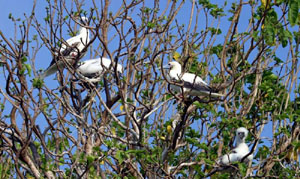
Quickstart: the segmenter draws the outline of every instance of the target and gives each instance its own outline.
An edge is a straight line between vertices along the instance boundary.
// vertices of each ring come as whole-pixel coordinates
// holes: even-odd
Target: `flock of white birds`
[[[176,61],[172,61],[167,64],[164,68],[170,70],[167,76],[168,80],[172,82],[171,87],[175,92],[193,96],[200,96],[221,97],[225,95],[220,94],[215,91],[203,80],[198,76],[194,74],[190,73],[183,73],[181,65]],[[87,46],[90,41],[89,37],[90,33],[86,27],[82,26],[80,30],[78,35],[71,38],[62,43],[60,50],[56,51],[52,61],[47,69],[41,74],[41,79],[51,75],[55,73],[61,69],[65,68],[67,63],[71,64],[78,59],[80,59],[85,55]],[[220,165],[227,165],[233,162],[240,161],[246,156],[247,156],[243,161],[247,162],[253,160],[253,155],[248,153],[250,152],[248,146],[245,142],[245,140],[248,134],[248,130],[243,127],[239,127],[236,132],[236,147],[232,151],[232,152],[221,157],[217,162]],[[88,78],[101,77],[103,73],[107,70],[113,70],[114,65],[110,59],[103,57],[94,59],[90,59],[82,62],[78,62],[76,72]],[[122,73],[123,69],[121,64],[116,64],[116,68],[117,72]],[[88,18],[82,16],[81,21],[84,25],[88,25]]]

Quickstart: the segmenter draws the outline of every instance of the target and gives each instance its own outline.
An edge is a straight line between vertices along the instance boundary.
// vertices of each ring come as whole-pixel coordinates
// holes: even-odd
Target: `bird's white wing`
[[[83,52],[83,50],[86,45],[89,41],[89,37],[88,34],[83,33],[69,39],[64,43],[62,43],[62,48],[61,46],[60,53],[64,56],[68,56],[75,57],[79,54],[77,53],[81,53],[83,54],[80,54],[80,58],[84,56],[86,52],[86,51]]]
[[[184,82],[183,83],[183,87],[184,93],[194,96],[205,96],[218,97],[222,97],[225,95],[217,93],[215,90],[214,90],[204,81],[198,76],[197,76],[194,74],[188,73],[184,73],[181,77],[179,76],[175,78],[174,77],[170,79],[181,79],[180,81]],[[181,86],[173,85],[171,85],[171,88],[178,92],[182,93],[181,88],[182,90]],[[171,78],[171,75],[170,76]]]
[[[86,61],[80,62],[80,64],[78,68],[78,71],[85,76],[89,76],[93,75],[97,73],[102,73],[103,69],[103,68],[100,64],[100,60],[96,59],[90,59],[92,60],[88,60]]]
[[[107,58],[103,57],[101,58],[93,59],[82,62],[81,61],[77,70],[82,74],[87,77],[93,77],[93,76],[101,74],[104,71],[110,69],[112,69],[111,62],[111,60]],[[117,64],[117,70],[120,72],[122,72],[122,66],[119,64]]]
[[[86,45],[82,44],[82,35],[78,35],[67,40],[66,43],[68,44],[62,43],[60,50],[60,55],[62,55],[65,59],[67,61],[71,62],[72,60],[72,58],[76,58],[79,51],[80,55],[79,58],[81,58],[85,55],[86,51],[84,52],[82,51]],[[40,77],[44,78],[54,73],[60,68],[64,67],[64,64],[59,57],[58,53],[54,53],[56,54],[51,62],[49,66]]]
[[[234,148],[230,154],[225,154],[221,159],[221,163],[226,165],[227,164],[237,161],[241,161],[247,154],[248,156],[249,150],[249,148],[246,143],[241,143],[235,148]],[[252,154],[247,157],[248,161],[249,160],[251,159],[252,161],[253,156]]]
[[[236,153],[229,153],[231,154],[226,154],[221,157],[221,161],[220,161],[222,165],[228,165],[228,164],[239,160],[239,155]]]
[[[56,73],[54,72],[58,71],[58,68],[60,68],[64,66],[64,63],[62,61],[58,61],[56,62],[54,58],[51,62],[51,63],[48,67],[40,76],[40,78],[44,79],[45,77],[50,76],[50,75]]]
[[[204,85],[208,86],[208,84],[198,76],[194,74],[190,73],[184,73],[182,77],[182,81],[183,80],[187,82],[198,84]]]
[[[188,73],[184,73],[181,79],[182,79],[182,80],[184,84],[183,84],[185,88],[189,88],[195,90],[202,91],[206,91],[210,92],[213,91],[207,83],[198,76],[194,75],[196,74]]]
[[[66,39],[66,43],[70,45],[74,43],[80,42],[80,40],[81,34],[80,34],[78,35],[77,35],[68,39],[67,41]],[[67,44],[63,43],[62,47],[67,46],[65,45]]]
[[[50,75],[54,73],[60,68],[65,67],[65,64],[60,57],[63,57],[63,59],[70,63],[72,60],[77,59],[81,59],[86,53],[87,49],[85,49],[86,46],[90,39],[89,38],[89,30],[84,27],[81,27],[78,35],[71,38],[70,38],[64,42],[62,42],[61,48],[56,51],[54,55],[54,57],[49,66],[44,72],[41,76],[43,78]],[[83,19],[86,20],[86,18]]]
[[[57,55],[55,56],[54,56],[50,64],[46,70],[41,74],[41,78],[44,78],[58,71],[58,68],[61,68],[65,66],[65,64]],[[79,42],[75,43],[74,42],[71,46],[67,47],[65,45],[65,49],[62,51],[61,52],[62,56],[66,58],[64,59],[68,62],[71,62],[72,60],[72,59],[68,57],[74,49],[77,45],[78,47]],[[62,47],[61,49],[63,49]]]

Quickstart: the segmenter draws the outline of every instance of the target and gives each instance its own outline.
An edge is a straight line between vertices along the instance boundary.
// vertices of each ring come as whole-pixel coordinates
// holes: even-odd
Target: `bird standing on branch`
[[[213,89],[203,80],[198,76],[194,74],[190,73],[184,73],[183,74],[181,65],[177,62],[173,61],[168,63],[168,65],[164,66],[164,69],[169,69],[169,72],[168,76],[172,82],[178,82],[178,83],[182,82],[182,85],[178,84],[178,85],[173,84],[172,83],[170,87],[177,92],[182,93],[182,88],[183,90],[183,94],[185,94],[193,96],[203,96],[218,97],[222,97],[225,95],[217,93],[217,91]]]
[[[114,71],[114,65],[118,65],[116,67],[116,69],[118,73],[122,73],[123,72],[123,68],[121,64],[113,64],[111,60],[107,58],[103,57],[99,57],[101,58],[87,60],[79,63],[77,70],[77,72],[78,72],[84,76],[90,78],[97,78],[100,80],[101,77],[105,71],[109,70]]]

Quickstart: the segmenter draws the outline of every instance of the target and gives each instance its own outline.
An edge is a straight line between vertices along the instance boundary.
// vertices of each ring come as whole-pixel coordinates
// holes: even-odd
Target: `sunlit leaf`
[[[180,53],[176,52],[174,52],[173,56],[173,60],[174,59],[179,62],[180,62],[180,59],[181,57]]]

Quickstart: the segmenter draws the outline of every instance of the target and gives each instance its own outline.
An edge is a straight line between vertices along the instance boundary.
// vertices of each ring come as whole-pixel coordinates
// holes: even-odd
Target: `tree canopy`
[[[9,14],[7,23],[15,28],[9,31],[0,30],[0,65],[1,69],[0,102],[0,125],[1,145],[0,170],[1,178],[17,177],[24,178],[125,178],[229,178],[234,176],[238,178],[263,177],[286,178],[299,177],[300,132],[299,69],[300,16],[299,12],[300,0],[239,0],[235,1],[183,0],[158,0],[148,1],[138,0],[116,1],[102,0],[42,1],[33,0],[31,9],[21,17],[16,17],[13,12]],[[73,60],[77,62],[102,57],[112,59],[111,68],[107,68],[100,76],[100,81],[95,82],[77,73],[78,63],[67,64],[54,75],[41,80],[40,75],[54,57],[62,55],[56,52],[65,44],[66,40],[78,34],[79,28],[84,26],[90,33],[90,42],[85,46],[86,55],[79,55]],[[171,85],[183,85],[178,81],[171,81],[162,66],[174,60],[180,63],[184,71],[196,74],[225,97],[191,96],[173,91]],[[235,130],[244,126],[249,132],[246,142],[253,157],[250,162],[234,162],[222,168],[218,162],[220,157],[231,152],[235,145]],[[81,22],[79,17],[88,17],[87,25]],[[123,72],[117,69],[117,63],[123,66]]]

